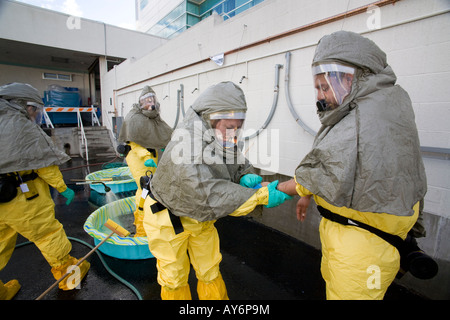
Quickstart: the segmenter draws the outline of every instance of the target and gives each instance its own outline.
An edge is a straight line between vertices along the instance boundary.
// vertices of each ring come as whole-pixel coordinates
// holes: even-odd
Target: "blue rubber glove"
[[[63,192],[60,194],[65,197],[67,199],[66,204],[67,205],[69,205],[72,201],[74,199],[75,193],[72,189],[68,188]]]
[[[276,189],[279,182],[278,180],[272,182],[267,186],[269,191],[269,195],[268,204],[264,207],[269,208],[275,207],[283,203],[284,201],[292,199],[292,197],[283,192]]]
[[[145,161],[144,165],[147,167],[154,167],[156,168],[157,166],[153,159],[149,159]]]
[[[245,174],[240,180],[240,185],[249,188],[255,188],[255,186],[261,183],[263,179],[261,176],[254,174]]]

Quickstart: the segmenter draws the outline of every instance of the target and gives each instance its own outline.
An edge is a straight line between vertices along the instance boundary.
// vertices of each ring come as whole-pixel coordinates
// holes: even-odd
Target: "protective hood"
[[[164,148],[169,142],[173,130],[169,127],[165,121],[161,119],[159,112],[159,107],[154,110],[143,110],[137,102],[132,107],[131,111],[127,115],[120,131],[118,142],[134,142],[145,148],[159,149]],[[149,86],[145,86],[142,91],[140,97],[146,95],[147,93],[154,92]]]
[[[388,213],[400,216],[409,216],[413,214],[413,207],[418,201],[423,200],[427,187],[425,172],[420,152],[420,145],[410,98],[405,90],[395,84],[396,76],[386,61],[386,55],[370,40],[354,33],[342,31],[324,37],[319,41],[312,65],[327,62],[340,62],[357,67],[351,93],[338,108],[330,111],[318,112],[322,125],[316,137],[312,148],[295,171],[296,181],[334,206],[351,208],[363,212]]]
[[[203,117],[211,112],[237,110],[247,111],[244,93],[239,87],[230,82],[222,82],[205,90],[188,110],[183,122],[178,125],[159,163],[151,184],[151,190],[156,198],[176,215],[190,217],[200,221],[215,220],[233,212],[252,196],[256,190],[243,187],[238,183],[243,175],[253,172],[253,167],[238,149],[234,156],[223,152],[223,146],[216,141],[214,134]]]
[[[26,102],[30,102],[38,104],[43,105],[43,101],[38,92],[35,88],[28,84],[22,83],[12,83],[10,84],[4,85],[0,87],[0,97],[6,100],[11,100],[16,99],[21,100]]]
[[[0,174],[28,170],[37,169],[54,165],[60,165],[71,159],[68,155],[56,148],[49,136],[34,122],[32,122],[28,116],[25,105],[14,102],[17,101],[23,101],[34,102],[42,104],[37,90],[26,84],[14,84],[10,88],[9,85],[0,87],[0,145],[3,149],[0,155]]]

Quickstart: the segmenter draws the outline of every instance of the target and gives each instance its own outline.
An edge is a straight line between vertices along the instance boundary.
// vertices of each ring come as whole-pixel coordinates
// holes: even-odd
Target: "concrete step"
[[[117,155],[113,144],[109,130],[103,126],[95,126],[93,127],[84,127],[84,130],[87,141],[89,159],[101,157],[113,157]],[[79,139],[80,143],[80,153],[81,157],[86,158],[86,152],[84,142],[81,136],[81,128],[74,128],[74,130]]]

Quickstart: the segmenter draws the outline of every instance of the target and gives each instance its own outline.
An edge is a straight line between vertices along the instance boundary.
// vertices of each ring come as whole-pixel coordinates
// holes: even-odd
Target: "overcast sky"
[[[45,8],[84,18],[102,22],[113,25],[129,29],[135,30],[135,0],[16,0],[18,1]]]

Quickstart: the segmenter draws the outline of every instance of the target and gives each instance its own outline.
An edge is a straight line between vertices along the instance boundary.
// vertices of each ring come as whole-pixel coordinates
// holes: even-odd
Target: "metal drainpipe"
[[[248,140],[253,138],[259,135],[269,124],[275,112],[278,103],[279,89],[279,78],[280,72],[279,70],[284,66],[280,64],[276,64],[275,67],[275,80],[274,95],[273,100],[272,107],[268,116],[265,122],[258,131],[251,135],[243,138],[246,140]]]
[[[307,125],[301,120],[299,115],[296,112],[293,106],[290,98],[289,83],[290,60],[291,53],[287,52],[285,56],[286,56],[286,60],[285,81],[285,94],[287,103],[290,111],[296,122],[305,130],[313,136],[315,136],[317,132],[316,132]]]

